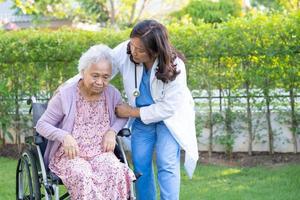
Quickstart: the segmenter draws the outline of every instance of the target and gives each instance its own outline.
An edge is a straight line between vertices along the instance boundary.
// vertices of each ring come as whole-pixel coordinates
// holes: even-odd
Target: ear
[[[85,70],[83,68],[80,72],[80,76],[83,77],[84,75]]]

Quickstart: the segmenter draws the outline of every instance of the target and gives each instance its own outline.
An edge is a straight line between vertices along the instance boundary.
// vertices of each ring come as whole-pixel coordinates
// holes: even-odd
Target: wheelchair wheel
[[[19,200],[37,200],[41,199],[40,196],[40,186],[37,168],[36,165],[36,160],[32,152],[26,149],[22,154],[21,158],[19,159],[17,167],[16,186],[16,199]]]

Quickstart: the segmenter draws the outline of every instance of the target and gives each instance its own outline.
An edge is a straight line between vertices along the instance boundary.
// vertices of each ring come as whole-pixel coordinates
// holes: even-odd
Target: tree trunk
[[[20,111],[19,107],[20,108],[19,104],[18,100],[19,102],[18,89],[15,94],[15,114],[14,118],[15,124],[15,129],[16,133],[15,131],[16,137],[16,144],[18,145],[18,149],[20,153],[21,151],[21,136],[20,119],[20,114],[19,109]]]
[[[116,22],[115,21],[115,10],[114,1],[113,0],[109,0],[111,6],[110,19],[111,25],[114,26]]]
[[[269,91],[268,89],[264,89],[264,96],[265,96],[267,112],[266,111],[267,126],[269,142],[269,152],[270,154],[274,154],[273,143],[273,133],[271,121],[271,114],[270,105],[271,99],[270,101]]]
[[[22,90],[19,77],[20,77],[19,71],[15,71],[13,68],[12,75],[14,77],[13,81],[14,93],[14,101],[15,111],[13,119],[14,120],[14,124],[15,136],[16,136],[15,145],[16,143],[18,147],[18,151],[20,154],[21,150],[21,136],[20,119],[20,113],[19,96],[19,91],[23,91]]]
[[[232,119],[231,102],[231,93],[230,89],[227,90],[229,90],[227,98],[227,107],[225,111],[225,119],[226,137],[226,152],[230,160],[232,159],[232,152],[233,146],[230,141],[231,140],[233,136]]]
[[[222,112],[223,109],[222,108],[222,87],[221,82],[219,79],[219,110],[221,114]],[[218,59],[217,63],[217,67],[219,71],[220,69],[220,59]],[[220,79],[220,75],[221,74],[220,71],[218,72],[219,74],[218,78]]]
[[[209,123],[209,141],[208,152],[209,160],[211,159],[213,148],[213,127],[212,110],[212,96],[210,88],[208,91],[209,111],[208,115]]]
[[[147,2],[148,2],[148,0],[144,0],[142,4],[141,9],[140,9],[138,14],[135,20],[134,21],[135,24],[139,19],[140,18],[143,11],[145,7]]]
[[[223,109],[222,108],[222,88],[219,88],[219,110],[221,113]]]
[[[291,116],[292,136],[294,148],[294,153],[296,154],[298,150],[297,147],[297,132],[296,132],[298,125],[296,117],[295,108],[295,98],[293,89],[291,88],[289,92],[290,100],[291,112]]]
[[[250,98],[251,100],[249,89],[250,89],[249,82],[250,81],[246,81],[246,87],[247,103],[247,123],[249,143],[248,144],[248,155],[252,155],[252,150],[253,152],[252,145],[253,140],[252,121],[252,116],[251,107]]]
[[[6,129],[5,124],[6,123],[1,123],[1,129],[0,140],[2,141],[2,145],[5,145],[6,144],[5,131],[5,127]]]
[[[136,9],[136,3],[135,1],[132,5],[131,12],[128,24],[129,26],[133,25],[134,18]]]

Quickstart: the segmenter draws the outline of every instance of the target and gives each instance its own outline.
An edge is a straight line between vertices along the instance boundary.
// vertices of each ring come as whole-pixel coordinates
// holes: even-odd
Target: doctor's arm
[[[165,91],[165,95],[163,99],[152,104],[148,106],[140,108],[140,117],[142,121],[146,124],[162,121],[172,116],[173,116],[176,111],[181,105],[183,97],[185,94],[186,87],[185,83],[183,83],[179,81],[172,83],[167,87]]]
[[[183,95],[185,95],[186,84],[181,78],[177,77],[179,79],[169,83],[169,84],[166,88],[164,92],[165,92],[165,96],[162,100],[158,101],[151,105],[139,108],[134,108],[127,104],[124,104],[117,106],[116,111],[117,115],[121,117],[140,117],[142,121],[146,124],[150,124],[149,123],[161,121],[170,117],[174,114],[176,110],[181,104],[181,102]]]

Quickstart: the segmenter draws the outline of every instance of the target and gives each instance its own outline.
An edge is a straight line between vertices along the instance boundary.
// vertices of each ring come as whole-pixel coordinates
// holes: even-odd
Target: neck
[[[146,62],[143,63],[147,70],[151,69],[155,61],[155,57],[153,60]]]

